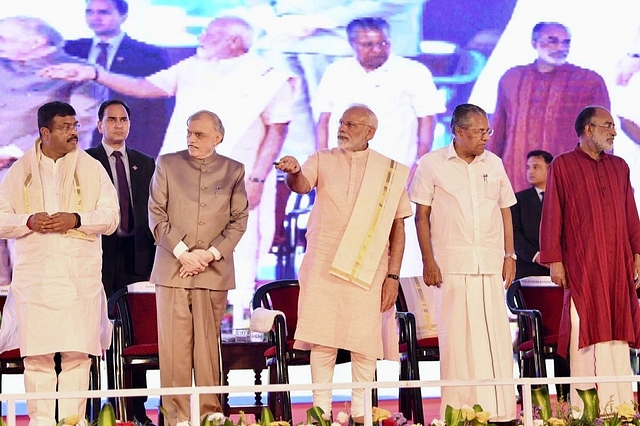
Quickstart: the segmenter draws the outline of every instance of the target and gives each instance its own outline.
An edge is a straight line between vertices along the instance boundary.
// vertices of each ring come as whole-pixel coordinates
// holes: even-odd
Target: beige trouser
[[[571,327],[569,360],[571,377],[588,376],[626,376],[632,374],[630,363],[630,352],[628,342],[620,341],[612,341],[597,343],[578,350],[580,320],[572,299],[571,304]],[[577,389],[597,388],[601,413],[609,402],[613,399],[613,408],[623,403],[634,404],[632,382],[620,382],[618,383],[603,383],[571,384],[571,391],[570,395],[571,405],[582,411],[584,407],[582,399],[578,396]]]
[[[89,386],[89,374],[91,361],[87,354],[78,352],[62,352],[61,357],[61,374],[56,375],[54,360],[54,354],[48,354],[24,357],[24,370],[25,391],[30,392],[55,392],[57,387],[58,392],[73,391],[87,391]],[[56,426],[55,411],[56,400],[50,399],[48,400],[27,400],[27,408],[30,419],[29,426]],[[85,417],[86,405],[86,398],[58,400],[58,414],[60,420],[68,416],[77,414],[83,421]]]
[[[311,357],[310,357],[312,380],[313,383],[332,383],[338,349],[319,345],[313,345],[311,351]],[[375,379],[376,361],[376,357],[368,357],[362,354],[351,352],[352,376],[352,382],[371,382]],[[332,390],[313,390],[313,400],[314,406],[318,406],[327,414],[331,413],[332,407]],[[352,392],[351,411],[352,416],[356,417],[364,415],[364,389],[353,388]]]
[[[192,385],[192,372],[195,379],[195,386],[220,386],[220,374],[218,345],[222,315],[226,307],[227,291],[175,288],[156,285],[156,298],[158,317],[159,356],[160,364],[160,379],[162,387],[188,387]],[[180,396],[162,396],[162,404],[167,412],[167,420],[170,426],[174,426],[179,422],[190,421],[190,395]],[[200,415],[223,411],[218,396],[213,394],[202,394],[200,398]]]

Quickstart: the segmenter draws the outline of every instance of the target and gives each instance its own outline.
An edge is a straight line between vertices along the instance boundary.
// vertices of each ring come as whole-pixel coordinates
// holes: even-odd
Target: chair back
[[[543,331],[545,336],[556,335],[559,333],[564,297],[564,288],[555,285],[552,287],[535,287],[521,286],[520,292],[522,297],[523,306],[527,309],[538,309],[541,313],[542,319]]]
[[[298,314],[299,281],[292,279],[280,280],[269,282],[259,287],[256,291],[254,295],[252,304],[254,309],[261,307],[268,309],[281,311],[285,314],[286,322],[287,335],[289,339],[293,338],[297,326]]]
[[[135,345],[154,344],[158,343],[157,309],[156,304],[156,297],[154,288],[148,286],[141,288],[140,283],[136,283],[125,288],[118,290],[109,300],[109,309],[110,317],[121,320],[122,324],[126,347]]]
[[[525,279],[513,282],[513,285],[517,286],[513,289],[516,304],[519,308],[528,309],[534,309],[540,312],[542,320],[542,328],[543,336],[547,337],[559,334],[564,298],[564,289],[550,282],[546,283],[542,283],[534,282],[530,283]],[[529,323],[527,329],[532,329]]]

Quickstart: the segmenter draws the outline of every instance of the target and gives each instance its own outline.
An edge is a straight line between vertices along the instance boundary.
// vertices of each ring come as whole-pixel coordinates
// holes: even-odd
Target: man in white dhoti
[[[339,148],[321,150],[309,157],[302,167],[294,157],[285,156],[276,164],[277,168],[287,173],[286,183],[296,193],[307,193],[316,188],[316,199],[309,219],[307,237],[307,250],[299,272],[300,290],[295,348],[311,350],[312,383],[332,383],[338,348],[351,351],[352,369],[352,380],[356,382],[373,382],[377,359],[383,358],[383,311],[391,316],[390,326],[395,327],[392,311],[398,292],[398,277],[404,249],[404,219],[413,213],[405,188],[409,168],[370,149],[368,143],[374,136],[378,123],[375,114],[367,107],[360,105],[348,108],[341,117],[338,133]],[[313,390],[313,403],[327,413],[331,412],[331,390]],[[354,389],[352,395],[352,416],[360,422],[364,413],[363,389]],[[384,352],[384,358],[397,359],[397,337],[388,342],[389,348],[396,353]]]
[[[111,327],[107,319],[106,300],[101,281],[101,250],[99,234],[112,234],[118,226],[119,212],[117,193],[102,165],[78,148],[78,125],[72,105],[57,101],[44,104],[38,111],[39,137],[32,148],[13,164],[0,185],[0,237],[15,239],[15,262],[13,277],[0,331],[0,352],[19,347],[25,366],[24,380],[26,392],[80,391],[89,389],[90,354],[98,356],[110,345]],[[55,400],[28,400],[29,426],[55,426]],[[86,399],[59,399],[58,414],[60,419],[74,414],[84,420]],[[62,358],[62,371],[56,376],[53,356],[60,351]]]
[[[436,313],[440,351],[441,380],[513,378],[513,360],[511,339],[502,283],[508,288],[515,275],[515,256],[510,206],[517,202],[501,160],[494,154],[484,149],[493,131],[483,110],[475,105],[463,104],[455,108],[451,122],[451,128],[454,138],[450,145],[427,154],[421,158],[409,190],[410,199],[417,204],[416,225],[424,263],[423,278],[426,286],[435,286]],[[491,421],[512,421],[517,416],[514,386],[442,387],[441,412],[442,418],[447,405],[458,408],[464,405],[472,406],[477,403],[492,414]]]

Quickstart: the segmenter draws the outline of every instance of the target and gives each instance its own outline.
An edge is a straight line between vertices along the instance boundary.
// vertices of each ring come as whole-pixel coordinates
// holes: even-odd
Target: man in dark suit
[[[126,0],[88,0],[85,15],[88,26],[95,33],[94,37],[69,41],[65,45],[65,51],[70,55],[85,59],[90,63],[97,64],[113,72],[138,77],[145,77],[168,67],[169,63],[168,56],[163,49],[134,40],[121,30],[121,26],[127,18],[128,5]],[[136,114],[136,126],[131,131],[129,146],[156,158],[160,150],[171,113],[168,109],[172,109],[172,100],[158,99],[142,99],[129,96],[109,89],[101,85],[97,85],[96,96],[99,102],[108,99],[120,99],[127,103]],[[93,136],[93,146],[99,146],[102,138],[97,129]],[[153,133],[147,130],[154,129]]]
[[[243,164],[217,153],[215,148],[224,138],[224,126],[217,115],[209,111],[198,111],[187,120],[186,150],[160,156],[150,189],[149,209],[150,225],[157,243],[157,248],[151,279],[156,285],[160,371],[160,379],[162,388],[191,386],[193,376],[196,386],[216,386],[220,384],[218,348],[222,316],[226,308],[227,292],[235,287],[234,250],[246,229],[249,209]],[[169,426],[187,426],[191,417],[189,395],[165,395],[161,401],[166,412],[165,421]],[[199,401],[200,414],[204,415],[223,411],[218,396],[214,394],[201,394]]]
[[[539,262],[539,231],[542,208],[542,202],[546,183],[548,166],[554,157],[549,153],[541,150],[535,150],[527,153],[526,174],[527,180],[532,187],[516,193],[517,203],[511,207],[513,220],[515,251],[517,255],[516,270],[516,279],[531,276],[549,276],[549,267]]]
[[[100,145],[86,151],[103,165],[118,191],[121,215],[120,223],[116,233],[102,238],[103,259],[102,268],[102,279],[106,294],[109,298],[113,293],[131,283],[149,280],[155,253],[154,239],[148,226],[148,208],[149,186],[155,167],[154,159],[140,152],[126,146],[130,125],[130,110],[127,104],[119,100],[107,100],[99,106],[97,128],[103,137]],[[150,424],[144,405],[147,397],[134,397],[133,402],[133,415],[141,424]],[[133,371],[132,376],[132,388],[146,388],[146,375],[144,371],[138,372]],[[113,384],[113,378],[109,377],[111,388]],[[118,170],[124,171],[124,178]]]
[[[532,276],[550,276],[550,271],[548,266],[540,263],[539,256],[540,246],[539,241],[539,232],[544,194],[547,178],[548,167],[553,159],[553,155],[546,151],[540,150],[535,150],[527,153],[526,172],[526,179],[532,187],[516,193],[517,203],[511,207],[514,232],[514,245],[517,256],[516,267],[516,279]],[[559,377],[570,377],[569,364],[566,358],[554,357],[554,376]],[[568,384],[556,384],[557,395],[565,401],[568,400],[570,388]]]

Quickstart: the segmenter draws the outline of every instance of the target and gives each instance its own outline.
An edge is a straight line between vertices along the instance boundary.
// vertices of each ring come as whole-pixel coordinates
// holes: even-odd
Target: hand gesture
[[[278,162],[274,163],[276,169],[280,170],[286,173],[293,174],[300,173],[301,169],[300,165],[296,158],[291,156],[283,156]]]
[[[76,82],[81,82],[95,79],[98,71],[93,65],[89,65],[73,63],[62,63],[64,64],[52,65],[44,68],[40,70],[39,75],[42,77],[53,79],[59,79]]]

